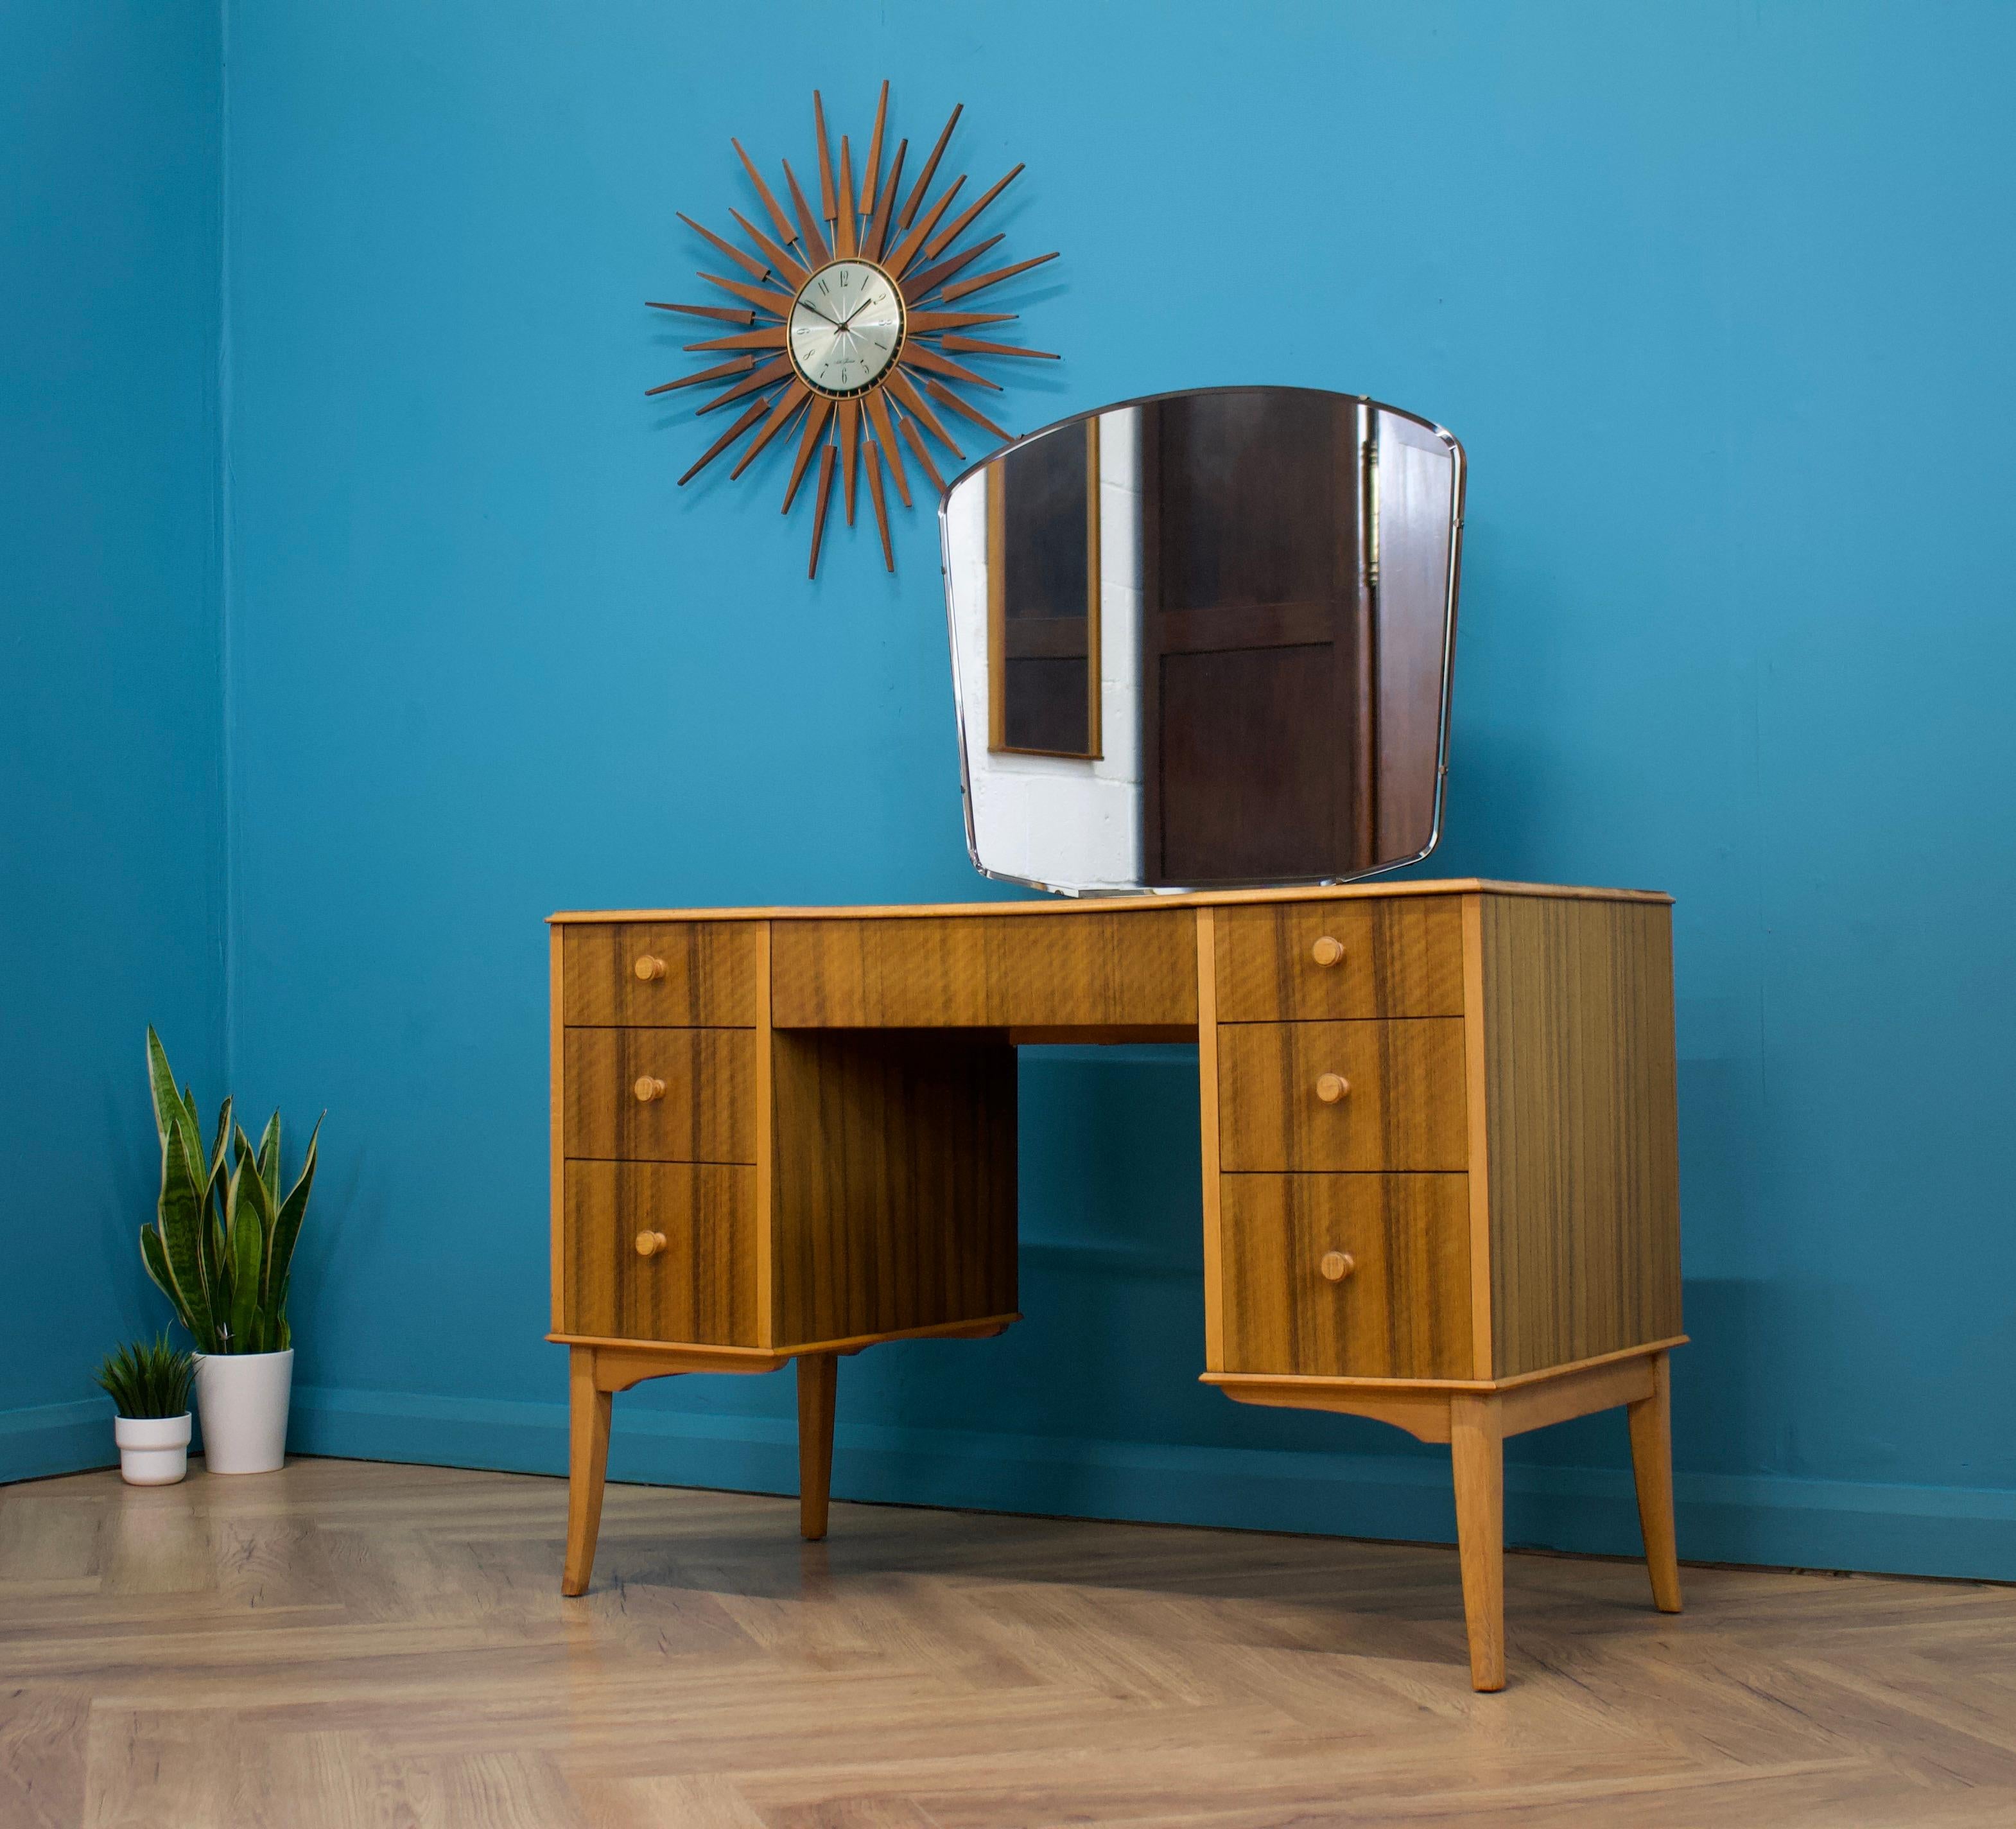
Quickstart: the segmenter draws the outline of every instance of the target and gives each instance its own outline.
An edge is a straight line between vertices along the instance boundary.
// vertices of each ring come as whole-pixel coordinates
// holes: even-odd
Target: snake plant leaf
[[[277,1109],[261,1135],[257,1154],[257,1169],[268,1196],[268,1207],[276,1211],[282,1199],[279,1185],[282,1127],[280,1115]]]
[[[290,1280],[291,1261],[310,1197],[317,1161],[317,1144],[322,1118],[319,1117],[307,1149],[301,1175],[279,1206],[275,1216],[268,1276],[268,1312],[284,1323],[286,1301]]]
[[[185,1135],[188,1154],[192,1164],[207,1161],[202,1147],[201,1127],[193,1100],[177,1089],[172,1071],[158,1036],[150,1025],[147,1032],[147,1052],[149,1087],[159,1138],[164,1149],[171,1131],[179,1131]]]
[[[248,1142],[241,1130],[239,1135],[241,1184],[238,1197],[242,1214],[247,1208],[256,1217],[261,1237],[261,1252],[257,1282],[259,1298],[262,1308],[268,1298],[272,1245],[276,1220],[275,1207]]]
[[[139,1238],[143,1264],[151,1280],[179,1311],[171,1274],[167,1264],[159,1233],[153,1225],[144,1225],[140,1228]]]
[[[232,1120],[232,1099],[227,1095],[221,1108],[214,1142],[209,1156],[211,1171],[213,1178],[224,1160],[227,1144],[233,1131]]]
[[[157,1236],[161,1248],[161,1262],[168,1275],[167,1291],[186,1329],[203,1351],[217,1351],[217,1324],[205,1276],[199,1233],[204,1220],[200,1183],[188,1149],[183,1124],[170,1124],[164,1145],[162,1180],[157,1207]]]
[[[257,1351],[255,1337],[260,1306],[261,1273],[265,1242],[254,1200],[246,1192],[248,1186],[258,1181],[255,1169],[248,1165],[232,1171],[227,1194],[227,1236],[231,1279],[230,1344],[232,1351]]]
[[[181,1113],[181,1100],[165,1052],[155,1030],[150,1024],[146,1030],[146,1057],[150,1095],[159,1141],[164,1150],[172,1116]]]

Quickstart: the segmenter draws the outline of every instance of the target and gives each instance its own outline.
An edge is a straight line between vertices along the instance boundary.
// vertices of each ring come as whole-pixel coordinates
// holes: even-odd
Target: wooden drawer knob
[[[1322,967],[1334,967],[1343,960],[1345,950],[1341,942],[1333,937],[1327,935],[1316,939],[1312,949],[1312,956],[1316,964]]]
[[[1352,1273],[1355,1268],[1355,1259],[1349,1254],[1331,1250],[1320,1260],[1319,1268],[1323,1278],[1333,1282],[1341,1282]]]
[[[1345,1097],[1351,1091],[1350,1083],[1345,1077],[1334,1073],[1325,1073],[1319,1077],[1316,1084],[1316,1095],[1323,1102],[1334,1104]]]
[[[646,1075],[638,1077],[634,1084],[633,1091],[637,1102],[647,1103],[662,1097],[665,1090],[665,1083],[661,1079]]]
[[[635,1250],[639,1256],[648,1257],[663,1251],[667,1246],[667,1237],[661,1232],[647,1230],[639,1232],[635,1240]]]
[[[662,979],[666,973],[666,964],[661,958],[648,954],[639,957],[635,962],[634,972],[637,979],[643,982]]]

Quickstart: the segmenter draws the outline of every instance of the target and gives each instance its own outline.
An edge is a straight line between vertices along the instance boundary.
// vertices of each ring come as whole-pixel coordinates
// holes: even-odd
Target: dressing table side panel
[[[1680,1336],[1682,1326],[1670,907],[1663,902],[1484,895],[1479,914],[1494,1372],[1501,1379]]]

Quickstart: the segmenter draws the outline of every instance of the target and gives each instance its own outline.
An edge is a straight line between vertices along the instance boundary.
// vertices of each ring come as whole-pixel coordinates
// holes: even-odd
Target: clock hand
[[[796,301],[837,329],[843,329],[846,326],[844,323],[833,319],[816,307],[811,305],[808,300],[801,297]]]

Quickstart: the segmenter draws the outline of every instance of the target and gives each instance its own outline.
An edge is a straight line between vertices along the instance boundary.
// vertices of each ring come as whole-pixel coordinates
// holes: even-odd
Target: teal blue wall
[[[1449,834],[1436,871],[1665,886],[1676,894],[1690,1347],[1676,1372],[1683,1550],[1699,1557],[2016,1575],[2016,1430],[2000,1401],[2016,1369],[2007,917],[2016,860],[2007,718],[2012,256],[2002,229],[2016,143],[2005,95],[2016,15],[2001,5],[1480,4],[773,5],[763,16],[614,0],[595,6],[232,8],[229,19],[231,1047],[242,1091],[331,1120],[319,1213],[303,1250],[298,1445],[330,1452],[558,1467],[561,1365],[545,1328],[544,914],[553,907],[970,896],[930,520],[904,517],[893,581],[859,527],[804,582],[805,514],[779,521],[780,464],[673,489],[702,440],[686,411],[639,397],[686,362],[643,298],[688,296],[700,254],[673,211],[718,222],[743,193],[727,139],[802,159],[815,83],[852,128],[888,74],[902,131],[920,137],[965,102],[954,164],[979,181],[1030,161],[1001,219],[1017,253],[1064,252],[1020,289],[1031,341],[1067,357],[1006,397],[1014,427],[1139,391],[1251,380],[1364,390],[1449,424],[1474,460]],[[885,1348],[846,1365],[836,1483],[847,1493],[1315,1529],[1447,1534],[1442,1457],[1368,1424],[1239,1410],[1193,1383],[1201,1354],[1192,1056],[1139,1051],[1025,1064],[1024,1325],[995,1343]],[[614,1466],[628,1477],[789,1487],[789,1391],[784,1378],[661,1384],[620,1403]],[[1622,1423],[1613,1416],[1517,1445],[1513,1533],[1571,1547],[1632,1545]]]
[[[142,1066],[142,1034],[151,1019],[207,1098],[219,1083],[224,1044],[222,711],[218,566],[219,27],[214,8],[10,0],[0,18],[0,1478],[109,1459],[109,1404],[94,1395],[88,1372],[115,1337],[162,1319],[140,1268],[135,1239],[158,1173]]]

